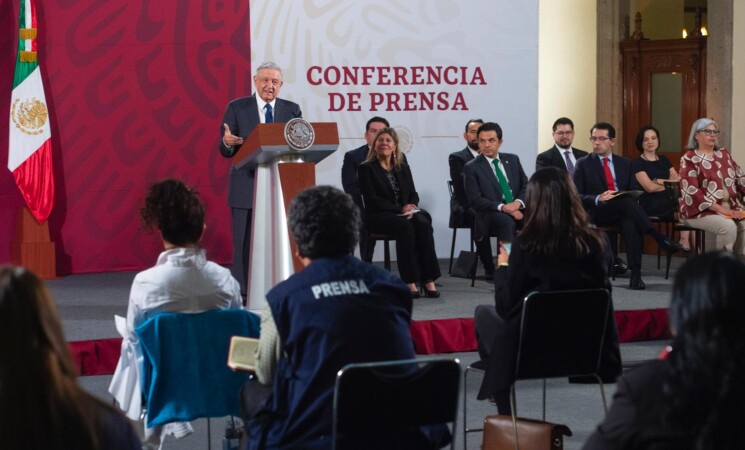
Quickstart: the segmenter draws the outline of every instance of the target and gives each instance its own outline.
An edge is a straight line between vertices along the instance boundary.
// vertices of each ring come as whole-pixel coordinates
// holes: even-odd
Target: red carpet
[[[411,322],[411,332],[418,355],[473,351],[477,349],[473,318],[454,318],[447,319]],[[670,337],[668,329],[667,309],[616,311],[615,317],[619,333],[620,343],[666,339]],[[120,355],[121,338],[70,342],[70,347],[80,375],[108,375],[113,374]]]

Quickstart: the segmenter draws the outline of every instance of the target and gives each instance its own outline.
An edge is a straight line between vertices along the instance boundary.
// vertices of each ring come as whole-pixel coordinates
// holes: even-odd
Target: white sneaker
[[[176,439],[180,439],[192,434],[194,430],[190,422],[174,422],[166,424],[166,433],[173,435]]]

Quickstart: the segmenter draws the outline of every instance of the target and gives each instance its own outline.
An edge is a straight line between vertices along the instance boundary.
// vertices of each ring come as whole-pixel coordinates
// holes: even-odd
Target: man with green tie
[[[465,188],[469,206],[475,211],[474,234],[480,259],[486,269],[486,278],[493,279],[494,271],[494,261],[490,243],[490,235],[496,235],[500,241],[511,241],[523,216],[522,212],[528,179],[517,155],[498,152],[502,144],[502,129],[497,123],[487,122],[480,126],[477,133],[480,155],[464,166]]]

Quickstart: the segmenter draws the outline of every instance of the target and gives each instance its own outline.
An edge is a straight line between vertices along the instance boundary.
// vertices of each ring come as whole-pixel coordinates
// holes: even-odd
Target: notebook
[[[230,345],[227,366],[234,370],[249,371],[255,371],[255,354],[259,344],[259,339],[239,336],[233,336],[230,341]]]

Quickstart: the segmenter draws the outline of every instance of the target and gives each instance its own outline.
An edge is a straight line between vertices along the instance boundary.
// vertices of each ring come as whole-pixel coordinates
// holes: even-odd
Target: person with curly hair
[[[262,317],[260,340],[256,360],[256,378],[247,382],[242,393],[243,416],[248,434],[246,449],[331,449],[333,394],[337,372],[349,363],[412,359],[415,355],[410,330],[412,300],[407,287],[399,278],[387,271],[353,257],[359,234],[359,212],[350,195],[330,186],[318,186],[301,191],[291,202],[288,214],[288,224],[297,246],[296,254],[304,267],[267,293],[267,307]],[[432,449],[450,441],[447,427],[431,426],[367,433],[362,442],[348,435],[343,441],[343,448]]]
[[[121,356],[109,390],[130,418],[136,420],[140,418],[141,400],[139,374],[139,362],[142,358],[135,329],[149,318],[161,312],[178,312],[195,313],[215,309],[230,309],[243,307],[239,284],[227,269],[207,260],[205,250],[199,246],[205,227],[204,221],[205,211],[198,194],[181,181],[172,178],[154,184],[149,188],[144,205],[140,212],[146,230],[157,230],[163,242],[164,251],[159,255],[155,266],[137,274],[132,284],[126,321],[126,332],[122,344]],[[193,432],[188,421],[145,430],[145,445],[157,448],[162,444],[162,437],[168,433],[180,438]]]
[[[745,321],[745,303],[741,300],[745,288],[745,265],[729,252],[715,252],[696,256],[682,266],[675,279],[669,313],[670,327],[674,337],[665,357],[634,369],[621,379],[611,407],[605,419],[584,445],[584,450],[629,449],[693,449],[697,450],[742,448],[745,437],[745,411],[742,407],[745,399],[745,332],[742,325]]]
[[[4,450],[35,450],[48,449],[71,450],[137,450],[141,448],[140,440],[124,416],[113,408],[88,394],[77,384],[75,367],[53,300],[39,278],[22,267],[6,266],[0,268],[0,437]]]

